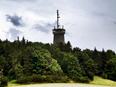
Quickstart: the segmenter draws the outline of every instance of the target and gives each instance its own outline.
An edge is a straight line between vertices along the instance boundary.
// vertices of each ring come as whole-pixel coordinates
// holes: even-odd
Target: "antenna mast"
[[[58,30],[60,26],[59,23],[59,18],[60,18],[59,14],[59,10],[57,10],[57,28]]]

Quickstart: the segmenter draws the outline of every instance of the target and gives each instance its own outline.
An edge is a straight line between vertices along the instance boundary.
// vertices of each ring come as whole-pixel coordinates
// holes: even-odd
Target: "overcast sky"
[[[89,48],[90,49],[94,49],[95,47],[100,50],[103,48],[106,49],[111,49],[115,51],[116,51],[116,0],[0,0],[0,37],[3,41],[7,38],[12,41],[16,39],[18,35],[20,38],[20,40],[23,36],[27,39],[31,41],[36,41],[46,43],[52,43],[53,41],[53,37],[52,30],[56,22],[56,10],[59,9],[60,13],[60,24],[63,25],[66,30],[65,38],[66,42],[69,41],[72,43],[73,47],[79,47],[83,49]]]

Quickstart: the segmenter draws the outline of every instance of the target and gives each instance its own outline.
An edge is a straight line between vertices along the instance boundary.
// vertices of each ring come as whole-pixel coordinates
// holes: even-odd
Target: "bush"
[[[59,75],[37,75],[35,74],[31,76],[23,76],[19,78],[16,82],[22,84],[35,83],[39,83],[37,82],[42,83],[52,83],[57,82],[55,83],[64,82],[68,82],[68,77],[67,76]]]
[[[89,83],[90,81],[88,77],[80,77],[80,79],[76,82],[80,81],[78,82],[85,83]]]
[[[16,83],[25,84],[29,84],[27,83],[31,82],[31,77],[29,76],[21,76],[21,77],[17,79]]]
[[[7,78],[5,77],[1,77],[0,80],[0,87],[6,87],[8,82]]]

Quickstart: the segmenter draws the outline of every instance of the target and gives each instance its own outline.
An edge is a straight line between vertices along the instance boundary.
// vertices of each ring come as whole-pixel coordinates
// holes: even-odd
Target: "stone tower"
[[[59,24],[59,17],[60,19],[59,15],[59,11],[57,9],[57,25],[58,26],[54,27],[53,31],[54,39],[53,37],[53,42],[54,44],[63,43],[64,44],[65,43],[65,39],[64,34],[65,34],[65,30],[62,26],[62,29]]]

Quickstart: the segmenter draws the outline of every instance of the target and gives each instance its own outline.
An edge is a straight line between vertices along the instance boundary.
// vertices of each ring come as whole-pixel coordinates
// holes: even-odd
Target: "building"
[[[59,22],[59,17],[60,19],[59,15],[59,11],[57,9],[57,25],[58,26],[54,27],[53,32],[54,38],[53,39],[53,43],[56,44],[61,43],[65,43],[65,39],[64,34],[65,36],[65,30],[63,26],[61,27],[63,28],[60,27]]]

